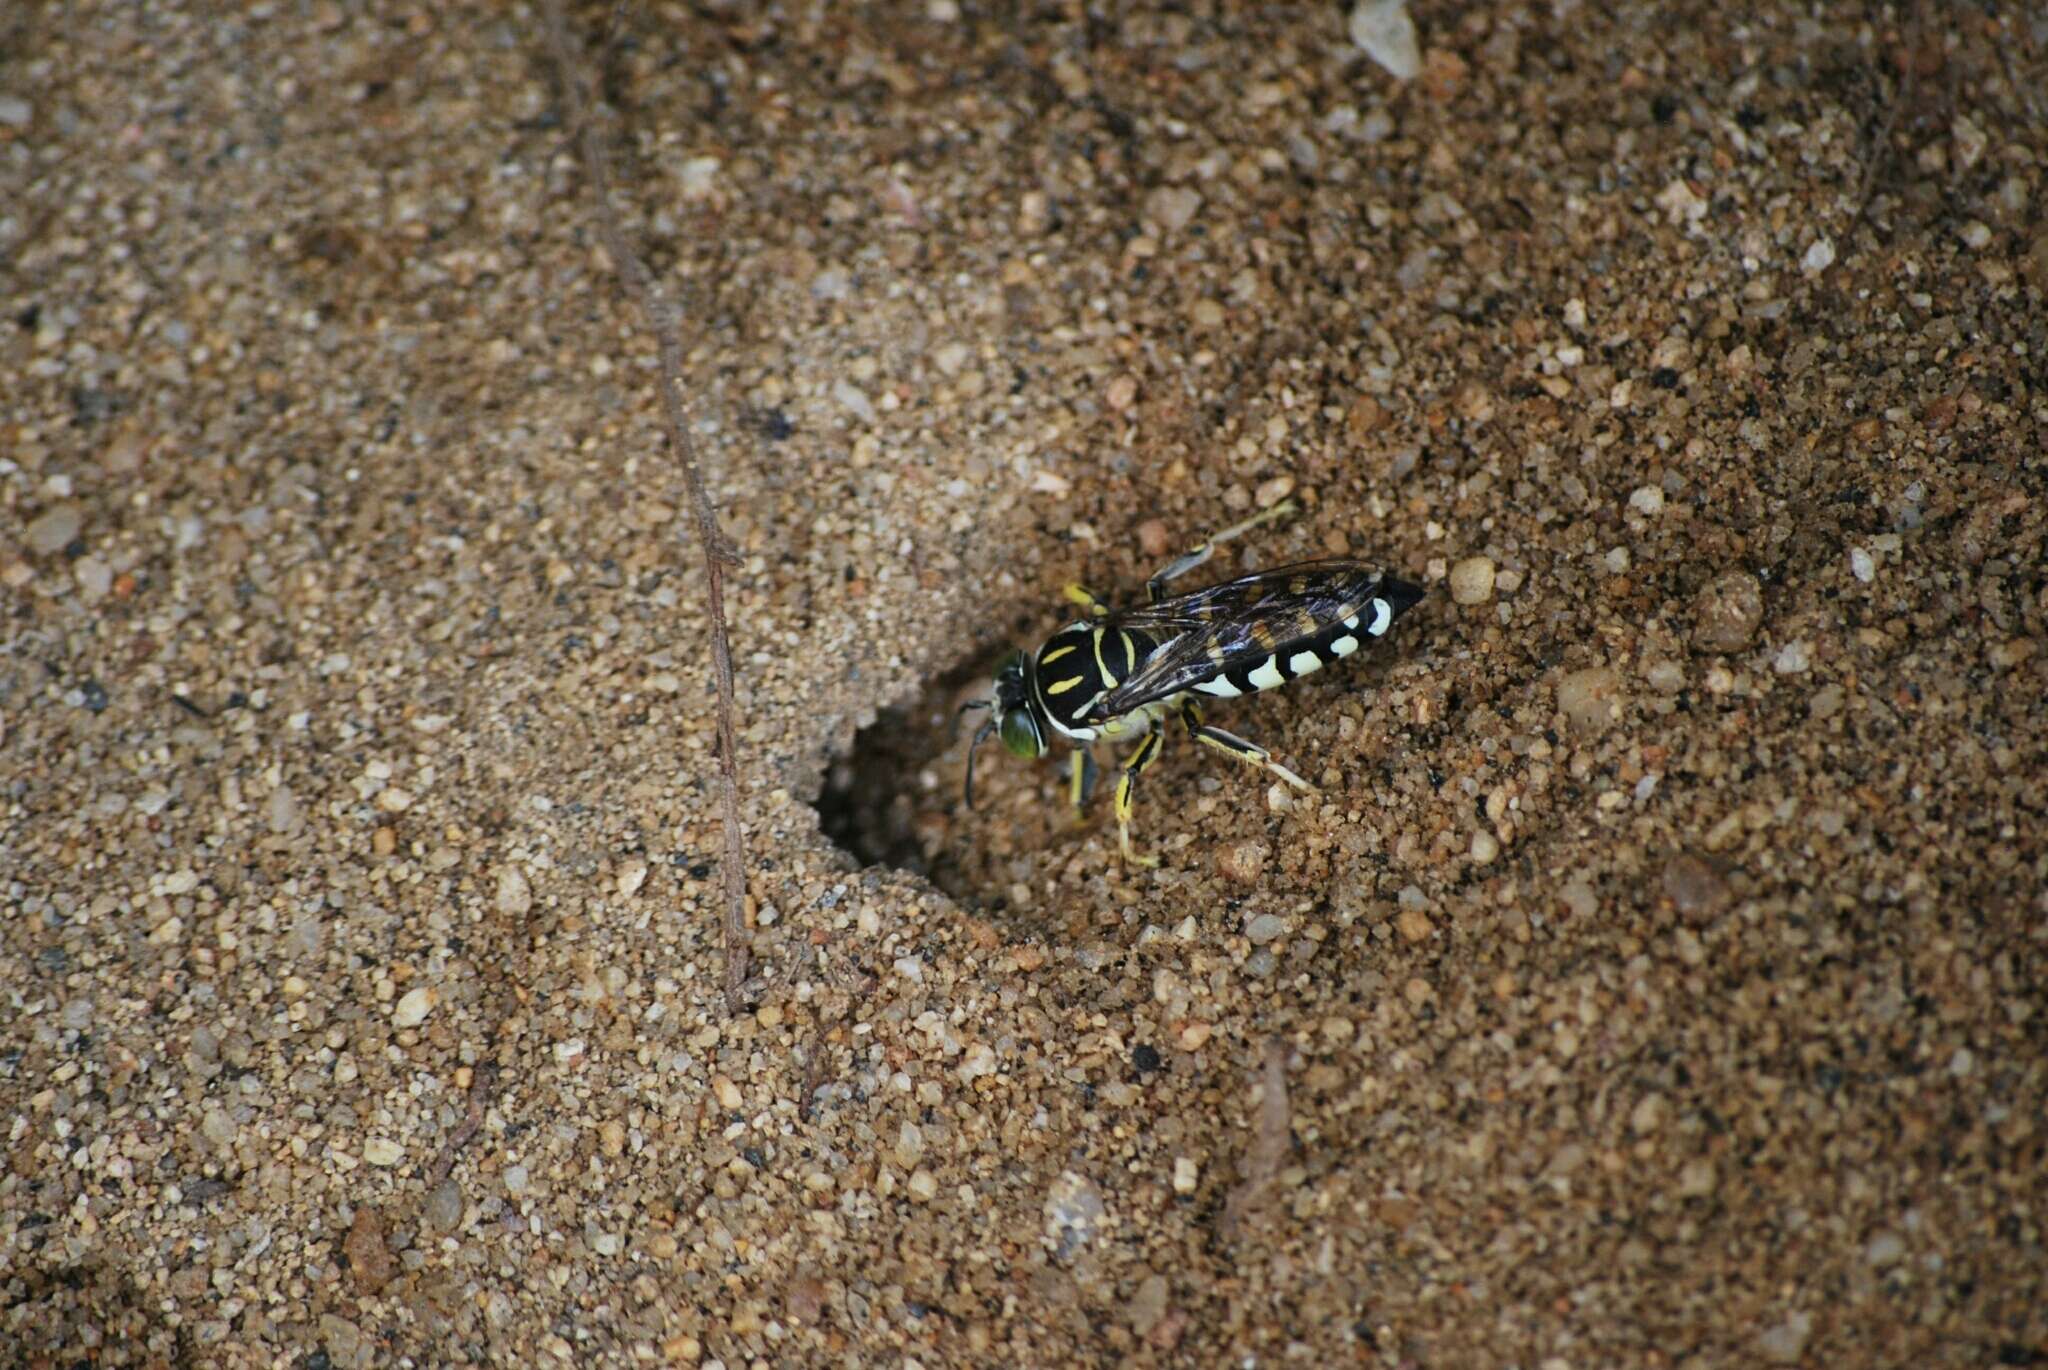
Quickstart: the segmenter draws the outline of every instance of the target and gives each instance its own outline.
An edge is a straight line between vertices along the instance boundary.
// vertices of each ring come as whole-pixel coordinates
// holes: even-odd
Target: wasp
[[[1198,703],[1279,687],[1355,652],[1388,632],[1394,622],[1423,597],[1423,589],[1354,559],[1320,559],[1264,570],[1190,593],[1168,596],[1168,583],[1207,563],[1219,545],[1294,511],[1288,499],[1208,538],[1151,576],[1145,605],[1112,610],[1079,585],[1065,586],[1064,596],[1088,614],[1055,632],[1035,653],[1011,651],[995,667],[992,698],[971,701],[961,710],[990,709],[969,748],[964,795],[972,808],[974,752],[993,734],[1012,755],[1033,760],[1046,754],[1054,734],[1073,745],[1069,800],[1080,814],[1097,775],[1090,744],[1135,736],[1138,742],[1119,765],[1114,804],[1123,858],[1133,865],[1155,866],[1158,859],[1134,853],[1130,829],[1135,785],[1160,752],[1168,720],[1177,719],[1192,739],[1307,793],[1315,788],[1278,762],[1263,747],[1203,722]]]

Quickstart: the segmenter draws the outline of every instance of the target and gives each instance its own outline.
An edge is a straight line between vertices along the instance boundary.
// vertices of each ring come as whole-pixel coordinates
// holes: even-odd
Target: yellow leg
[[[1130,823],[1133,806],[1133,792],[1137,778],[1156,758],[1162,746],[1163,734],[1156,721],[1144,737],[1122,764],[1114,804],[1118,823],[1122,857],[1128,864],[1151,868],[1159,863],[1156,857],[1140,857],[1133,852],[1130,836]]]
[[[1192,704],[1182,707],[1182,718],[1191,736],[1199,743],[1214,748],[1259,771],[1271,774],[1299,790],[1315,793],[1314,787],[1274,760],[1266,749],[1226,731],[1201,723],[1199,713]]]
[[[1108,616],[1110,609],[1079,584],[1068,584],[1063,589],[1063,597],[1085,609],[1090,615],[1098,617]]]
[[[1199,567],[1210,559],[1217,545],[1235,538],[1259,526],[1293,513],[1297,507],[1291,499],[1284,499],[1248,518],[1213,535],[1164,567],[1151,578],[1147,587],[1150,602],[1156,603],[1163,599],[1167,582]]]

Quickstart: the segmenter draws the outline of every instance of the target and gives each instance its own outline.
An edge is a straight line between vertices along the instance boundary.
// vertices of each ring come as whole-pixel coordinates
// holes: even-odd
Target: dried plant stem
[[[1276,1038],[1267,1043],[1257,1081],[1261,1088],[1254,1134],[1242,1164],[1242,1179],[1227,1197],[1219,1228],[1226,1240],[1234,1240],[1242,1234],[1249,1219],[1263,1206],[1271,1187],[1285,1165],[1292,1146],[1292,1118],[1287,1083],[1287,1066],[1290,1050],[1284,1039]]]
[[[688,430],[678,381],[684,361],[676,312],[624,234],[610,200],[605,145],[585,95],[581,65],[571,48],[559,0],[544,0],[543,11],[554,60],[559,70],[571,128],[581,139],[586,176],[596,201],[597,222],[606,249],[656,337],[661,362],[658,383],[669,439],[689,489],[700,548],[704,556],[716,695],[718,757],[724,826],[723,880],[726,906],[724,923],[725,993],[729,1012],[743,1008],[749,967],[744,843],[736,755],[733,673],[724,597],[724,570],[741,563],[720,529]]]

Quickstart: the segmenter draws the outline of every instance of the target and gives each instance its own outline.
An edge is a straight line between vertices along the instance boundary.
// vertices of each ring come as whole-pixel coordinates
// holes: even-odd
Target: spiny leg
[[[1157,857],[1140,857],[1132,851],[1129,828],[1133,804],[1133,790],[1138,776],[1157,757],[1163,742],[1163,732],[1159,723],[1154,721],[1143,738],[1122,764],[1114,802],[1123,858],[1127,863],[1146,867],[1157,866]]]
[[[1098,774],[1098,768],[1091,754],[1083,747],[1072,752],[1070,783],[1070,800],[1076,822],[1083,820],[1085,805],[1094,788]]]
[[[1183,704],[1180,715],[1191,736],[1199,743],[1215,748],[1260,771],[1269,773],[1300,790],[1313,793],[1314,787],[1274,760],[1266,749],[1228,732],[1202,723],[1195,705]]]
[[[1082,586],[1071,583],[1062,588],[1063,597],[1085,609],[1091,616],[1102,617],[1109,615],[1110,609]]]
[[[1147,583],[1149,603],[1157,603],[1162,600],[1167,582],[1201,566],[1209,560],[1219,544],[1233,539],[1261,525],[1292,513],[1296,507],[1291,499],[1284,499],[1266,509],[1213,535],[1157,572]]]

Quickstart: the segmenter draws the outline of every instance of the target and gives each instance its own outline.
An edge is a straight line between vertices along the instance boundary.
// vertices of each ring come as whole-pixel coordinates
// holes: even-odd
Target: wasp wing
[[[1093,703],[1084,716],[1088,722],[1112,718],[1178,693],[1252,657],[1262,658],[1360,613],[1384,583],[1383,572],[1364,563],[1345,559],[1327,559],[1274,568],[1146,606],[1115,612],[1100,624],[1106,631],[1125,626],[1161,638],[1161,645],[1128,677]]]

